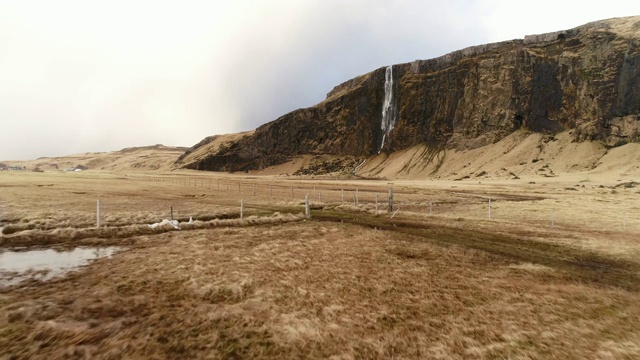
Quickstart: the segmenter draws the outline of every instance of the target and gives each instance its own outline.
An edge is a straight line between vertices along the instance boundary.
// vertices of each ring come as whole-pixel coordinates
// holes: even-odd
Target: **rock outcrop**
[[[323,102],[309,108],[296,110],[258,128],[250,135],[241,137],[191,161],[188,155],[181,158],[178,165],[198,170],[235,171],[258,169],[282,163],[302,154],[324,154],[365,158],[380,152],[389,153],[419,145],[438,151],[445,149],[472,149],[497,142],[521,127],[533,132],[554,134],[572,128],[575,141],[596,140],[610,147],[640,141],[640,17],[627,17],[594,22],[569,30],[530,36],[521,39],[466,48],[434,59],[417,61],[392,66],[392,107],[394,124],[387,136],[382,128],[383,104],[388,87],[387,68],[381,68],[336,86]]]

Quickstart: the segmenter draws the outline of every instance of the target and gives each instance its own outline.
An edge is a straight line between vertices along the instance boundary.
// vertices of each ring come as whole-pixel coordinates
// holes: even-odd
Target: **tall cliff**
[[[640,140],[640,17],[627,17],[594,22],[572,29],[548,34],[528,36],[522,39],[471,47],[429,60],[421,60],[378,69],[336,86],[323,102],[309,108],[296,110],[258,128],[252,133],[216,147],[206,155],[190,161],[187,155],[177,165],[199,170],[232,171],[258,169],[282,163],[296,156],[321,154],[366,157],[380,153],[389,153],[418,145],[437,151],[444,149],[472,149],[497,142],[522,127],[534,132],[557,133],[571,128],[575,141],[596,140],[608,146],[616,146]]]

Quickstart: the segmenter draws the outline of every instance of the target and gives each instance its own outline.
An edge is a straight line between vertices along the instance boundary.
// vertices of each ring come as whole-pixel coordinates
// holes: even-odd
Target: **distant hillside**
[[[215,158],[215,153],[224,153],[234,144],[243,139],[252,136],[255,131],[249,131],[234,134],[216,135],[207,137],[180,155],[175,164],[178,167],[193,167],[193,165],[204,161],[208,161],[207,159]]]
[[[34,160],[24,161],[3,161],[8,165],[23,166],[30,170],[39,169],[43,171],[63,171],[66,169],[79,168],[87,170],[134,171],[165,170],[170,170],[175,162],[187,149],[183,147],[170,147],[162,145],[152,145],[154,146],[133,147],[111,152],[85,153],[59,157],[45,157]]]

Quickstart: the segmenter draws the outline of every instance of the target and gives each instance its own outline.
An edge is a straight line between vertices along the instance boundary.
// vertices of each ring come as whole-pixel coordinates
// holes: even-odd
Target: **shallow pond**
[[[78,247],[71,250],[57,250],[49,249],[18,251],[5,251],[0,253],[0,286],[14,285],[26,279],[31,278],[42,280],[48,280],[55,277],[63,275],[68,272],[87,264],[96,259],[111,256],[117,251],[121,250],[121,248],[112,246],[110,247]]]

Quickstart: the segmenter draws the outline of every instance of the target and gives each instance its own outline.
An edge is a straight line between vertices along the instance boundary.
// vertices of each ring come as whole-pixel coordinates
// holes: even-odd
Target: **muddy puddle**
[[[78,269],[94,260],[111,256],[124,248],[112,246],[110,247],[79,247],[69,250],[40,249],[38,250],[6,250],[0,253],[0,287],[8,286],[17,284],[26,279],[48,280]]]

